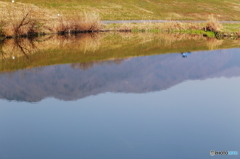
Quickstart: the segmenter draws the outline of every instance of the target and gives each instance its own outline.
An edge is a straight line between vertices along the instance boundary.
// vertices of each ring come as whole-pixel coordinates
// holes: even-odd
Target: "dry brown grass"
[[[217,32],[221,31],[223,27],[221,23],[220,24],[217,18],[216,18],[212,15],[211,14],[208,18],[208,21],[205,27],[204,28],[205,31],[210,31]]]
[[[240,31],[239,29],[236,33],[237,36],[240,37]]]
[[[167,22],[163,23],[157,23],[159,24],[155,25],[155,29],[164,30],[164,31],[177,30],[200,30],[201,26],[201,24],[193,23],[189,23],[173,22]]]
[[[21,3],[9,3],[5,2],[5,3],[1,2],[0,5],[0,35],[7,37],[16,36],[26,36],[35,35],[43,33],[64,33],[68,32],[87,31],[97,31],[100,29],[101,25],[100,19],[98,13],[86,12],[81,12],[69,15],[63,15],[53,10],[48,9],[40,8],[34,5]]]
[[[3,3],[5,4],[1,4],[0,20],[1,24],[2,35],[7,36],[20,36],[25,35],[25,36],[37,34],[43,32],[45,32],[50,29],[48,29],[45,24],[49,21],[52,21],[53,17],[51,16],[51,12],[48,10],[42,9],[33,5],[20,3]]]
[[[135,29],[135,30],[142,31],[152,32],[152,30],[167,31],[173,31],[190,30],[201,30],[202,28],[202,24],[198,23],[189,23],[175,22],[171,21],[162,23],[158,23],[148,22],[147,21],[143,23],[136,23],[138,24],[130,23],[124,23],[117,27],[117,30],[124,31],[131,31]]]
[[[117,26],[117,30],[122,31],[131,31],[137,27],[137,25],[132,23],[122,23],[118,28]]]
[[[62,33],[80,32],[91,31],[99,31],[102,25],[100,19],[99,14],[94,12],[88,12],[84,11],[83,13],[76,13],[78,12],[73,13],[70,15],[66,15],[60,14],[54,23],[52,23],[53,28],[55,32]]]

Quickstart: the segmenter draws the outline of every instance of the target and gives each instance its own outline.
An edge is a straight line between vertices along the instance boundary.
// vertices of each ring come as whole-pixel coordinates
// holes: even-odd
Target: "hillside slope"
[[[16,2],[27,3],[31,3],[36,5],[55,9],[59,10],[63,12],[71,13],[80,11],[89,10],[100,13],[102,20],[113,20],[148,19],[180,19],[199,20],[203,20],[207,19],[210,14],[213,14],[221,20],[240,20],[240,1],[236,0],[88,0],[86,1],[80,0],[19,0],[21,1],[16,0]],[[10,2],[10,0],[1,0],[5,2]]]

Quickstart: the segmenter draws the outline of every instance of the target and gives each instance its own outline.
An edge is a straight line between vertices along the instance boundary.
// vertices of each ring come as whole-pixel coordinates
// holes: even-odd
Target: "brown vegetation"
[[[53,35],[43,36],[35,39],[23,38],[16,38],[6,39],[0,43],[0,55],[1,53],[3,59],[11,58],[14,59],[18,57],[24,56],[27,58],[33,54],[39,51],[52,50],[56,49],[69,50],[77,50],[83,52],[89,52],[87,51],[93,52],[99,48],[101,39],[100,35],[95,33],[90,33],[92,34],[82,34],[77,37],[73,36],[64,36]]]
[[[71,67],[75,69],[87,70],[88,69],[94,67],[94,65],[97,65],[110,64],[114,63],[118,65],[122,63],[125,59],[112,59],[114,60],[102,61],[86,62],[81,63],[77,63],[71,64]]]
[[[53,50],[61,50],[66,52],[73,51],[87,55],[88,54],[94,53],[102,48],[117,49],[117,50],[128,46],[128,45],[139,46],[144,47],[144,46],[148,47],[149,43],[154,43],[154,47],[158,47],[162,48],[167,47],[167,48],[176,47],[172,44],[184,41],[200,41],[207,44],[208,49],[215,49],[223,42],[214,38],[207,38],[200,35],[193,35],[176,33],[172,34],[164,33],[143,33],[141,32],[133,34],[134,33],[126,33],[114,32],[105,34],[107,33],[100,34],[96,33],[84,34],[77,34],[76,36],[68,35],[54,35],[52,34],[31,39],[27,38],[17,38],[5,39],[0,45],[0,53],[4,59],[13,58],[18,58],[24,56],[27,58],[38,52],[43,52],[47,50],[50,52]]]
[[[54,25],[57,32],[61,34],[68,33],[84,32],[88,32],[99,31],[101,26],[100,17],[99,19],[99,14],[92,12],[93,13],[88,13],[85,11],[82,13],[73,13],[70,15],[63,16],[62,14],[57,14],[59,15]]]
[[[1,31],[1,35],[6,37],[15,36],[27,36],[34,35],[39,33],[46,32],[46,30],[49,30],[45,24],[46,24],[48,20],[50,21],[52,20],[49,14],[48,10],[41,9],[33,5],[28,5],[20,3],[5,3],[1,11],[0,15]]]
[[[224,36],[224,34],[219,34],[222,28],[222,26],[212,14],[209,18],[209,20],[206,24],[200,23],[189,23],[175,22],[171,21],[163,23],[155,23],[151,22],[139,23],[129,23],[117,24],[106,26],[103,29],[98,13],[94,12],[87,12],[84,10],[80,12],[74,12],[70,14],[65,15],[52,9],[48,9],[40,8],[34,5],[29,4],[4,2],[0,2],[0,37],[26,37],[35,36],[52,33],[65,34],[77,33],[86,32],[97,32],[101,29],[107,31],[111,30],[115,30],[125,32],[135,31],[152,32],[179,32],[192,33],[192,31],[200,30],[203,32],[193,32],[196,34],[205,34],[202,30],[206,31],[210,31],[214,32],[213,36]],[[234,33],[235,36],[239,36],[238,33]]]
[[[82,32],[97,31],[100,29],[101,25],[98,13],[89,13],[85,12],[81,13],[71,14],[71,16],[67,15],[66,16],[58,13],[56,11],[47,9],[40,8],[36,6],[28,4],[18,3],[1,3],[0,22],[0,36],[9,37],[29,36],[42,34],[49,33],[55,33],[78,32]]]
[[[207,39],[207,45],[210,51],[211,50],[218,49],[218,48],[221,44],[222,46],[223,40],[219,40],[215,38],[211,38]]]
[[[205,27],[204,28],[205,31],[210,31],[217,32],[221,31],[221,30],[223,27],[221,23],[218,23],[220,22],[216,19],[218,18],[215,18],[212,14],[210,17],[209,15],[208,21]]]
[[[166,33],[145,33],[141,32],[137,33],[130,33],[126,32],[122,33],[118,32],[113,32],[109,33],[99,33],[83,34],[67,35],[69,34],[61,35],[51,34],[35,38],[17,38],[5,39],[0,45],[0,56],[1,64],[0,71],[6,71],[50,65],[72,63],[81,63],[78,68],[87,68],[92,67],[85,64],[87,63],[96,61],[113,60],[121,59],[125,58],[129,58],[137,56],[141,56],[152,55],[176,52],[184,52],[204,50],[220,48],[233,48],[239,46],[239,40],[218,40],[215,38],[210,38],[199,35],[193,35],[176,33],[172,34]]]
[[[141,31],[154,32],[155,29],[155,31],[168,32],[176,31],[191,30],[201,30],[203,26],[203,24],[197,23],[190,23],[176,22],[172,21],[161,23],[147,22],[147,21],[143,23],[124,23],[120,24],[117,26],[110,28],[112,27],[105,27],[110,30],[128,31],[134,31],[132,30]]]

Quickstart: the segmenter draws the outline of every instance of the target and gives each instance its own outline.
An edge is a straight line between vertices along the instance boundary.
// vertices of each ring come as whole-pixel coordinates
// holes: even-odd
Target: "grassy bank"
[[[146,32],[157,33],[161,32],[172,33],[179,33],[196,34],[205,36],[210,37],[220,38],[229,37],[239,38],[240,36],[240,23],[223,24],[219,22],[219,20],[212,15],[210,15],[206,20],[206,22],[197,23],[189,22],[184,22],[170,21],[162,23],[146,22],[148,21],[141,23],[117,23],[109,24],[104,26],[104,29],[109,30],[116,30],[122,32]]]
[[[227,0],[223,1],[219,0],[153,0],[115,0],[117,1],[109,0],[89,0],[85,1],[75,0],[23,0],[16,0],[16,2],[29,3],[38,6],[50,9],[54,9],[67,14],[72,14],[72,12],[78,12],[79,10],[94,11],[99,12],[101,20],[119,20],[142,19],[168,19],[166,20],[175,19],[202,20],[205,20],[208,15],[212,14],[217,17],[221,20],[240,20],[240,1],[232,0]],[[10,0],[1,0],[4,2],[10,2]]]
[[[76,12],[72,11],[71,14],[63,13],[58,10],[54,9],[45,8],[36,6],[36,5],[17,2],[0,2],[0,6],[1,10],[0,15],[0,38],[27,37],[36,36],[55,33],[60,34],[66,34],[86,32],[113,31],[121,31],[128,32],[126,31],[137,32],[153,32],[157,33],[162,32],[174,33],[176,32],[192,34],[199,34],[210,37],[215,37],[220,38],[226,36],[230,36],[239,37],[240,34],[239,27],[240,24],[225,24],[224,26],[218,22],[218,20],[212,15],[208,16],[205,20],[208,19],[208,22],[204,23],[184,23],[171,21],[163,23],[132,23],[112,24],[104,25],[101,23],[99,14],[96,12],[89,12],[85,10],[80,11]]]

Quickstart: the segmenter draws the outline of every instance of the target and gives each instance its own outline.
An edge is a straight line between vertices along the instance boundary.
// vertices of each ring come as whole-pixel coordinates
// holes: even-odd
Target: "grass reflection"
[[[101,61],[113,60],[117,63],[122,61],[122,59],[138,56],[143,56],[161,54],[167,53],[188,52],[203,50],[207,50],[227,48],[239,47],[239,39],[234,40],[230,39],[219,40],[214,38],[208,38],[200,35],[178,34],[150,33],[120,33],[113,32],[111,33],[105,33],[81,34],[60,36],[54,35],[45,36],[37,38],[29,39],[25,38],[9,39],[4,40],[0,45],[1,66],[0,71],[2,72],[43,66],[59,64],[72,64],[73,68],[87,69],[93,66],[95,62],[101,63]]]

